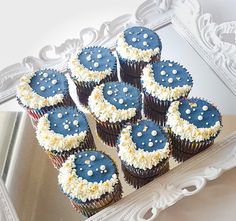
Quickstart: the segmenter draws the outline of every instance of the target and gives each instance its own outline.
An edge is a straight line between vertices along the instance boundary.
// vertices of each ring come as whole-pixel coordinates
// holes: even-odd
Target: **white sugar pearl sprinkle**
[[[99,59],[102,58],[102,54],[97,54],[97,58]]]
[[[199,115],[198,118],[199,121],[203,120],[203,116]]]
[[[147,42],[145,40],[143,43],[144,46],[147,46]]]
[[[177,70],[173,69],[175,70],[172,70],[173,75],[174,74],[177,74]]]
[[[57,116],[58,118],[62,118],[62,113],[58,113]]]
[[[105,170],[106,169],[105,165],[101,165],[100,168],[100,170]]]
[[[94,65],[94,67],[99,67],[99,63],[97,62],[95,62]]]
[[[154,129],[151,133],[152,136],[156,136],[157,135],[157,131],[155,130]]]
[[[80,168],[80,171],[84,170],[82,169],[84,168]]]
[[[208,110],[208,106],[204,105],[202,108],[203,111],[207,111]]]
[[[186,109],[185,113],[188,114],[190,114],[191,113],[190,109]]]
[[[132,42],[136,42],[137,39],[136,38],[132,38]]]
[[[138,132],[137,135],[139,137],[141,137],[142,136],[142,132]]]
[[[128,88],[126,87],[124,87],[123,90],[123,92],[126,92],[124,93],[128,92]]]
[[[91,55],[88,55],[86,58],[87,61],[91,61],[92,57],[91,59]]]
[[[147,33],[146,32],[143,36],[145,39],[149,37]]]
[[[64,127],[64,129],[69,129],[69,125],[67,124],[65,124]]]
[[[124,100],[123,102],[123,99],[119,99],[119,103],[122,104],[123,104]]]
[[[93,175],[93,171],[92,170],[88,170],[87,174],[88,176],[92,176]]]
[[[167,72],[163,70],[159,73],[162,75],[165,75],[166,73]]]
[[[74,120],[73,123],[73,125],[78,125],[78,120]]]
[[[153,142],[149,142],[148,145],[150,147],[152,147],[153,146]]]
[[[41,86],[40,89],[41,91],[45,91],[46,88],[43,86]]]
[[[57,84],[57,80],[55,79],[53,80],[52,81],[51,83],[54,85]]]
[[[91,161],[95,161],[96,159],[97,158],[93,155],[91,155],[90,158]]]
[[[35,84],[39,85],[41,83],[38,82]]]
[[[112,90],[108,90],[107,93],[108,95],[112,95],[113,91],[112,93]]]
[[[85,160],[85,164],[89,165],[90,164],[90,160]]]
[[[46,78],[48,77],[48,73],[44,72],[46,73],[43,73],[43,77]]]
[[[168,81],[168,83],[173,83],[173,78],[169,78]]]

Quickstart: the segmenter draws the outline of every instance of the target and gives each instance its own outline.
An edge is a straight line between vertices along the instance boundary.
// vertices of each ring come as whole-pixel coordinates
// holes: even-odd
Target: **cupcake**
[[[51,160],[55,168],[59,168],[69,155],[73,154],[82,150],[95,149],[95,144],[87,121],[85,115],[74,107],[59,107],[54,109],[53,109],[39,119],[36,131],[36,135],[39,143],[43,148],[46,152]]]
[[[164,125],[166,120],[166,113],[171,103],[172,102],[188,96],[189,93],[193,85],[192,77],[184,67],[179,64],[172,61],[162,61],[160,62],[156,62],[152,64],[148,64],[143,70],[141,78],[141,82],[143,90],[144,96],[144,112],[145,116],[155,121],[161,125]]]
[[[117,64],[115,56],[112,53],[110,49],[102,47],[88,47],[83,49],[76,55],[71,57],[69,64],[69,68],[71,71],[71,76],[73,80],[77,87],[77,92],[80,102],[85,106],[87,106],[88,98],[92,91],[94,87],[102,83],[110,81],[118,81],[117,74]]]
[[[49,69],[43,69],[45,70],[40,70],[33,73],[27,74],[20,78],[19,84],[17,87],[16,96],[19,104],[24,107],[27,111],[32,120],[36,122],[42,116],[48,111],[55,107],[73,105],[75,104],[69,94],[69,87],[68,82],[64,74],[58,71]]]
[[[107,144],[111,146],[115,145],[117,138],[123,126],[128,123],[132,122],[136,122],[141,116],[141,96],[140,91],[136,88],[126,83],[122,82],[109,82],[95,87],[90,96],[88,101],[89,109],[96,121],[97,132],[99,137]]]
[[[170,152],[170,142],[167,134],[159,125],[154,122],[150,120],[139,120],[136,124],[128,125],[122,129],[118,140],[117,145],[118,155],[120,159],[122,164],[125,168],[131,175],[142,179],[149,178],[163,174],[163,170],[167,171],[166,170],[166,166],[169,162]]]
[[[167,120],[166,124],[168,128],[172,140],[173,148],[173,153],[176,148],[178,154],[178,158],[182,158],[179,156],[179,152],[182,152],[184,157],[182,159],[186,159],[186,154],[194,155],[198,153],[212,145],[215,139],[219,133],[222,127],[221,115],[217,108],[207,101],[203,99],[196,98],[184,99],[173,102],[170,106],[168,110],[167,116]]]
[[[84,151],[68,157],[68,158],[59,170],[58,181],[60,187],[63,192],[70,200],[74,208],[79,211],[84,215],[88,217],[100,211],[109,205],[121,199],[122,195],[122,189],[121,184],[118,178],[118,172],[115,164],[111,158],[107,155],[101,152],[97,151]]]
[[[127,29],[118,36],[116,48],[120,64],[120,75],[122,80],[131,84],[139,88],[140,90],[140,77],[143,67],[148,63],[160,60],[162,45],[159,36],[153,31],[149,29],[144,27],[140,27],[136,26],[137,27],[132,27]]]

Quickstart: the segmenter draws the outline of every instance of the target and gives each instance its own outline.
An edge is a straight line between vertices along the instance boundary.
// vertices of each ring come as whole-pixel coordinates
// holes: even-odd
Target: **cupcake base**
[[[126,82],[131,84],[139,89],[141,89],[140,79],[143,68],[146,66],[147,62],[141,61],[140,62],[130,61],[126,59],[123,59],[118,55],[120,66],[120,74],[122,81]],[[160,61],[160,55],[156,55],[152,57],[150,61],[151,63],[154,62]]]
[[[109,145],[110,146],[115,146],[117,138],[120,133],[120,132],[124,126],[125,125],[128,123],[136,123],[139,118],[140,120],[141,116],[141,111],[138,111],[135,116],[128,120],[115,123],[103,122],[96,119],[96,123],[97,133],[103,142]]]
[[[209,147],[214,143],[214,139],[207,140],[205,141],[195,142],[191,142],[187,140],[183,140],[178,136],[177,136],[171,132],[169,132],[171,140],[172,140],[172,145],[173,149],[172,150],[172,154],[175,159],[180,162],[184,161],[201,152]]]
[[[157,177],[160,176],[169,171],[169,162],[168,162],[160,169],[158,174],[152,177],[146,178],[140,178],[135,176],[129,172],[123,164],[122,165],[122,170],[124,174],[125,181],[130,185],[137,189],[145,185],[153,180]]]
[[[125,167],[128,172],[135,177],[137,177],[142,179],[151,178],[149,177],[159,176],[157,175],[162,174],[162,170],[165,170],[162,168],[165,168],[167,163],[169,166],[169,158],[165,159],[164,159],[155,166],[154,166],[150,169],[143,170],[143,169],[136,168],[127,164],[126,162],[122,161],[121,162],[123,167]]]
[[[77,93],[80,103],[86,107],[88,106],[88,98],[90,95],[92,91],[96,86],[101,84],[104,83],[112,81],[118,81],[116,67],[115,70],[112,74],[108,76],[104,79],[99,82],[100,83],[90,82],[81,82],[75,81],[77,80],[73,78],[73,80],[77,88]]]
[[[44,107],[40,109],[35,109],[29,108],[23,105],[20,100],[21,99],[17,98],[19,105],[26,109],[28,114],[34,123],[33,127],[34,126],[38,125],[37,124],[38,119],[48,112],[55,108],[61,107],[72,106],[76,106],[74,102],[69,93],[64,97],[63,101],[55,105],[51,106]]]
[[[96,149],[93,137],[91,132],[88,133],[90,134],[88,134],[83,142],[84,143],[81,143],[79,147],[71,149],[70,151],[65,151],[60,153],[55,151],[46,151],[46,152],[50,159],[53,165],[56,169],[59,169],[68,157],[72,154],[74,154],[84,150],[94,150]]]
[[[77,211],[81,212],[84,216],[89,217],[93,215],[121,199],[122,197],[122,187],[120,182],[118,182],[114,187],[114,188],[113,192],[105,194],[98,199],[89,201],[90,202],[79,202],[75,200],[71,200],[71,203],[74,209]]]

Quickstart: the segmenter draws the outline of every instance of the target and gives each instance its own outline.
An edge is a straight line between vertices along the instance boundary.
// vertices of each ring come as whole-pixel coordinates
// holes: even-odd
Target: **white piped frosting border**
[[[165,87],[157,82],[155,81],[154,76],[153,69],[151,64],[149,64],[145,66],[142,72],[141,79],[142,86],[145,90],[146,92],[160,100],[164,100],[164,101],[168,100],[169,101],[173,101],[179,99],[180,97],[184,97],[187,96],[190,91],[192,87],[193,86],[187,85],[183,85],[182,87],[178,86],[174,88],[169,87]]]
[[[174,101],[176,102],[171,103],[167,113],[167,120],[166,125],[170,128],[173,133],[179,136],[183,140],[185,139],[191,141],[189,142],[198,141],[202,141],[210,139],[212,137],[216,136],[220,130],[222,126],[220,121],[217,121],[214,125],[209,128],[198,128],[194,125],[185,120],[180,116],[179,107],[180,102],[178,101]]]
[[[81,50],[79,53],[72,55],[69,61],[68,66],[71,71],[72,77],[73,77],[79,82],[88,82],[93,81],[97,83],[104,79],[108,76],[112,74],[112,70],[113,69],[109,68],[103,71],[93,71],[88,69],[83,65],[82,65],[78,59],[78,54],[82,53],[81,52]]]
[[[70,155],[59,170],[58,181],[60,185],[62,188],[63,192],[70,196],[70,197],[81,200],[82,202],[86,202],[87,200],[91,200],[98,199],[104,194],[113,192],[115,184],[119,182],[117,175],[118,174],[113,174],[111,179],[104,182],[88,182],[88,181],[77,176],[76,171],[76,166],[74,162],[76,157],[75,155]]]
[[[136,108],[120,109],[118,109],[104,98],[103,93],[104,83],[100,85],[95,87],[88,99],[88,105],[90,109],[90,110],[96,117],[98,119],[103,122],[109,121],[111,123],[121,122],[121,121],[130,119],[136,115]]]
[[[44,147],[45,150],[50,151],[55,151],[59,152],[68,151],[79,146],[80,144],[85,138],[87,134],[87,131],[83,131],[74,135],[69,135],[65,136],[61,134],[57,133],[53,132],[55,131],[50,130],[50,123],[48,119],[48,114],[46,114],[40,118],[38,122],[36,132],[36,136],[40,145]]]
[[[126,42],[124,32],[122,32],[122,33],[118,35],[116,50],[121,57],[125,59],[132,60],[140,62],[140,61],[149,62],[153,56],[159,55],[160,53],[160,48],[158,47],[154,49],[142,50],[134,47],[130,45]]]
[[[47,97],[48,98],[39,95],[33,91],[29,84],[31,82],[31,78],[36,74],[34,73],[30,73],[26,74],[20,78],[19,83],[16,90],[16,95],[20,100],[20,101],[24,106],[35,109],[39,109],[48,106],[52,106],[57,104],[63,101],[64,95],[62,94],[57,94],[53,96]]]
[[[146,169],[150,169],[155,166],[164,159],[168,159],[170,151],[169,146],[169,142],[166,142],[166,143],[163,149],[151,152],[145,151],[143,149],[137,148],[136,144],[133,141],[131,135],[132,131],[132,127],[133,126],[129,125],[128,126],[122,129],[119,140],[121,140],[120,141],[118,145],[119,152],[118,150],[118,155],[122,161],[126,162],[127,164],[136,168],[146,170]]]

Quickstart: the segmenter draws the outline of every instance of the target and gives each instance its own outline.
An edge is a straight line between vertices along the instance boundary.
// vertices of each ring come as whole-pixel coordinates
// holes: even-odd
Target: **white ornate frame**
[[[86,28],[80,31],[79,39],[67,40],[59,46],[48,45],[41,49],[38,58],[34,57],[28,57],[24,58],[22,63],[18,63],[5,68],[0,73],[0,103],[5,101],[15,96],[15,87],[18,79],[25,73],[48,67],[62,70],[66,70],[67,66],[67,61],[71,54],[80,48],[87,45],[104,45],[108,47],[114,47],[115,39],[118,33],[127,27],[137,24],[150,27],[155,30],[167,24],[172,23],[177,31],[184,37],[210,66],[231,91],[236,95],[236,45],[224,40],[225,34],[236,34],[236,21],[217,24],[213,22],[210,14],[202,14],[200,6],[197,0],[147,0],[138,7],[134,15],[129,14],[123,15],[109,22],[103,23],[99,30],[91,28]],[[182,198],[196,193],[202,189],[208,180],[216,179],[223,172],[236,166],[236,133],[233,134],[213,147],[191,160],[184,163],[163,176],[131,194],[118,202],[90,218],[87,220],[152,220],[157,217],[160,211],[172,205]],[[17,219],[13,208],[8,199],[4,187],[0,189],[0,200],[6,210],[7,216],[7,220],[15,220]],[[187,188],[194,185],[194,190],[190,192]],[[147,219],[143,218],[148,212],[150,217]]]

